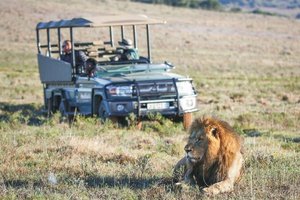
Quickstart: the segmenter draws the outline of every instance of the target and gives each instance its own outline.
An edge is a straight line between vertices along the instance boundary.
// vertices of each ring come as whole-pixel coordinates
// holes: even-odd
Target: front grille
[[[151,82],[137,82],[135,86],[134,91],[135,95],[139,94],[140,97],[148,99],[151,97],[160,97],[169,96],[167,97],[174,96],[175,98],[176,94],[176,90],[175,87],[176,87],[173,81],[153,81]]]

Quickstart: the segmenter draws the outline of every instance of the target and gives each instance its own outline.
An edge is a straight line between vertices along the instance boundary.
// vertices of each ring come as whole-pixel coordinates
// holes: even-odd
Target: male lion
[[[241,149],[242,147],[242,140],[240,136],[235,133],[228,123],[211,117],[204,117],[194,120],[190,128],[189,133],[190,134],[187,145],[185,146],[186,156],[177,163],[174,170],[174,179],[177,185],[184,183],[193,185],[197,184],[201,188],[203,188],[203,192],[209,195],[214,195],[219,193],[226,192],[233,190],[234,183],[238,180],[242,172],[243,158]]]

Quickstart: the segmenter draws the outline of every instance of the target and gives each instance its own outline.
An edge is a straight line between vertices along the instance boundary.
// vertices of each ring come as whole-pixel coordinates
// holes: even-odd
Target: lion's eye
[[[195,141],[199,143],[202,142],[202,138],[199,138]]]

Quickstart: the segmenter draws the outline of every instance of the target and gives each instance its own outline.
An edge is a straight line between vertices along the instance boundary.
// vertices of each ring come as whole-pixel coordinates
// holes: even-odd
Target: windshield
[[[170,67],[164,64],[134,64],[130,65],[98,65],[95,74],[95,76],[100,78],[105,77],[114,77],[123,76],[127,74],[137,73],[144,72],[151,72],[156,71],[154,72],[162,71],[160,72],[169,71],[170,69]]]

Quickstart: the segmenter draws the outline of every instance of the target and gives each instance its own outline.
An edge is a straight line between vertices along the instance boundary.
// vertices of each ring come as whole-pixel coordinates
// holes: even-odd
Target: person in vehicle
[[[97,65],[97,61],[95,59],[91,58],[89,58],[88,60],[87,58],[86,65],[86,70],[85,70],[87,75],[88,75],[89,80],[91,76],[92,77],[93,77],[96,70]]]
[[[75,50],[75,61],[76,73],[82,72],[81,73],[85,70],[86,64],[86,60],[87,62],[88,57],[83,51],[79,51]],[[65,40],[63,43],[62,47],[63,49],[63,53],[60,57],[60,59],[71,64],[72,64],[72,44],[70,40]]]
[[[139,58],[138,52],[136,48],[133,47],[133,42],[129,39],[122,39],[122,41],[119,41],[119,45],[121,46],[122,50],[122,54],[120,60],[138,60]]]

